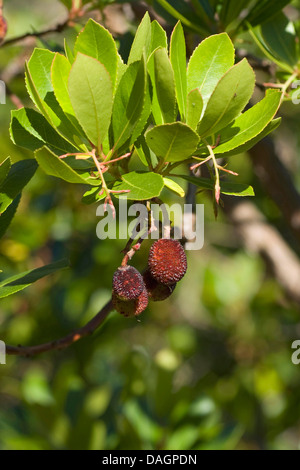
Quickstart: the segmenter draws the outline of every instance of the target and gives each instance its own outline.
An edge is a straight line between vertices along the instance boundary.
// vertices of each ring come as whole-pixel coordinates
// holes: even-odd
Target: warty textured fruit
[[[137,269],[131,266],[120,266],[114,274],[113,279],[113,291],[118,298],[125,301],[137,299],[143,291],[145,287],[144,282],[142,276]]]
[[[148,306],[148,294],[146,288],[144,289],[137,299],[124,301],[125,300],[121,300],[113,291],[112,300],[114,308],[121,314],[126,317],[132,317],[140,315]]]
[[[181,280],[185,274],[187,269],[187,261],[185,252],[183,247],[178,240],[171,239],[160,239],[151,246],[149,255],[148,264],[149,270],[153,278],[160,283],[167,285],[172,285]]]
[[[149,299],[149,300],[156,301],[162,301],[168,298],[173,292],[176,286],[176,283],[171,285],[166,285],[159,282],[154,279],[149,270],[148,268],[144,273],[143,276],[144,282],[148,293]]]

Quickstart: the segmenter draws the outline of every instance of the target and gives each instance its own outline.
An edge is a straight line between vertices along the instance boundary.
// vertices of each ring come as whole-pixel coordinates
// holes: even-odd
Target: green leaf
[[[222,131],[220,139],[220,143],[214,150],[215,155],[227,152],[239,147],[247,142],[248,142],[260,134],[274,117],[277,112],[280,105],[282,96],[281,92],[273,91],[266,95],[266,97],[250,109],[237,118],[235,121]]]
[[[184,120],[186,113],[187,82],[186,61],[186,52],[185,39],[182,26],[180,22],[178,22],[173,31],[171,36],[170,49],[170,60],[173,68],[175,80],[176,91],[176,95],[180,114],[182,120]]]
[[[117,76],[116,80],[115,89],[116,89],[120,82],[120,81],[128,67],[126,63],[125,65],[122,59],[118,53],[118,61]]]
[[[252,187],[248,185],[238,183],[234,183],[221,181],[220,183],[221,187],[221,193],[226,195],[239,196],[255,196],[254,191]],[[210,190],[214,191],[215,187],[215,183],[213,180],[205,178],[183,175],[177,175],[173,174],[169,176],[181,178],[191,183],[204,190]]]
[[[26,76],[26,84],[31,98],[38,107],[40,107],[40,100],[44,101],[44,105],[47,106],[46,100],[48,99],[47,94],[53,92],[50,73],[51,73],[51,67],[55,54],[49,50],[36,48],[33,53],[28,62],[27,71],[29,76]],[[31,88],[29,78],[30,77],[34,85],[34,89]],[[36,95],[37,92],[38,98]]]
[[[113,187],[113,190],[121,191],[126,190],[130,190],[130,192],[122,194],[116,195],[116,197],[121,198],[126,198],[130,200],[138,200],[136,201],[148,200],[154,197],[158,197],[161,193],[164,186],[164,182],[162,176],[158,174],[152,172],[142,173],[135,172],[131,172],[122,176],[122,182],[116,182]]]
[[[281,122],[281,118],[277,118],[272,121],[267,125],[263,131],[254,138],[242,145],[228,152],[222,153],[222,158],[226,158],[234,155],[241,154],[245,153],[253,147],[259,142],[267,136],[278,128]],[[216,152],[214,153],[218,153],[218,148],[215,148]]]
[[[293,67],[298,63],[296,43],[297,37],[294,25],[281,11],[274,17],[261,25],[259,29],[262,38],[266,46],[272,55],[274,55],[276,58]]]
[[[62,269],[69,267],[68,261],[62,260],[36,269],[27,271],[23,273],[16,275],[6,279],[0,283],[0,298],[6,297],[22,290],[29,286],[33,283],[44,277],[54,273]]]
[[[295,73],[294,72],[294,68],[287,64],[283,61],[278,59],[278,56],[273,54],[268,47],[261,36],[259,28],[252,28],[250,24],[248,24],[250,34],[252,38],[257,45],[262,51],[267,58],[273,62],[274,62],[283,70],[291,74]]]
[[[171,17],[173,16],[176,19],[181,21],[185,25],[189,28],[198,33],[202,36],[207,36],[207,29],[200,26],[201,22],[201,19],[196,17],[191,19],[186,10],[185,6],[187,6],[187,3],[182,1],[176,2],[177,3],[175,7],[165,0],[156,0],[158,4],[162,6]],[[180,8],[175,8],[178,6]]]
[[[216,133],[225,127],[237,117],[245,107],[249,101],[253,93],[255,84],[255,75],[247,60],[243,59],[241,62],[231,68],[222,78],[219,82],[209,100],[203,118],[198,127],[198,132],[201,137],[205,137]]]
[[[83,130],[76,119],[74,110],[71,103],[68,90],[68,82],[69,76],[71,69],[71,65],[65,56],[64,56],[56,52],[51,68],[51,79],[55,96],[64,113],[73,125],[77,130],[79,135],[81,134],[84,135]]]
[[[241,12],[247,8],[249,4],[249,0],[239,0],[237,3],[236,0],[224,0],[219,14],[221,24],[223,24],[225,28],[233,22],[234,22],[234,25],[238,25],[241,21]]]
[[[200,91],[196,89],[190,92],[187,97],[186,114],[186,122],[192,129],[196,131],[199,122],[202,114],[203,106],[203,100]]]
[[[0,165],[0,185],[2,184],[8,174],[9,171],[11,167],[11,162],[10,157],[7,157]]]
[[[290,0],[276,0],[276,2],[269,0],[263,1],[257,1],[255,6],[251,10],[246,18],[247,22],[249,22],[254,26],[261,24],[271,19],[288,4],[290,3]]]
[[[176,117],[176,101],[175,82],[174,73],[166,49],[158,48],[153,52],[154,70],[154,74],[153,78],[155,83],[154,90],[155,90],[160,107],[163,119],[163,123],[170,123],[175,121]]]
[[[147,80],[146,67],[144,58],[139,62],[132,63],[127,69],[123,76],[117,89],[114,102],[112,119],[113,145],[114,150],[120,148],[131,136],[141,117],[145,102],[146,89],[147,85]]]
[[[145,166],[149,166],[150,169],[152,169],[157,165],[158,161],[158,160],[154,153],[148,146],[145,139],[145,137],[143,134],[136,140],[135,145],[135,149],[140,159]]]
[[[142,60],[141,59],[145,50],[146,58],[149,52],[151,41],[151,23],[149,14],[146,12],[138,28],[133,42],[131,48],[128,60],[128,65],[136,61]]]
[[[55,54],[48,50],[40,49],[35,49],[29,61],[25,66],[25,81],[30,97],[47,120],[51,126],[55,127],[59,134],[79,149],[83,150],[82,144],[75,143],[73,136],[77,135],[77,131],[64,113],[55,96],[51,79],[51,68],[54,57]]]
[[[74,56],[73,52],[71,48],[65,38],[64,41],[64,48],[66,57],[70,63],[71,65],[74,61]]]
[[[242,197],[251,196],[255,196],[255,194],[252,186],[250,186],[245,184],[226,182],[222,182],[221,180],[221,193],[227,195]]]
[[[173,192],[177,194],[181,197],[185,197],[185,192],[183,188],[177,183],[171,179],[165,177],[163,178],[165,187],[166,187]]]
[[[4,213],[0,215],[0,238],[4,237],[3,236],[6,232],[15,214],[19,204],[21,197],[20,193],[12,202]]]
[[[78,53],[69,76],[69,93],[71,102],[77,118],[89,139],[100,151],[102,142],[104,141],[109,128],[112,111],[113,96],[111,79],[107,71],[103,65],[95,59],[82,54]]]
[[[199,137],[190,127],[185,124],[178,122],[174,123],[161,125],[153,128],[146,133],[146,141],[151,150],[159,157],[164,159],[164,161],[171,162],[175,162],[184,160],[193,155],[193,154],[196,149],[199,142]]]
[[[37,162],[33,159],[26,159],[18,162],[12,165],[6,178],[2,183],[0,187],[0,212],[3,213],[13,201],[17,197],[33,176],[37,168]]]
[[[87,205],[92,204],[99,201],[104,199],[106,196],[106,194],[104,190],[103,194],[99,195],[101,188],[102,187],[95,187],[97,188],[93,188],[85,192],[82,198],[82,202]]]
[[[132,133],[130,140],[130,145],[134,144],[135,142],[141,135],[144,131],[149,119],[151,112],[151,99],[149,87],[149,83],[148,82],[146,89],[145,97],[144,102],[143,109],[140,118],[137,123]]]
[[[80,174],[73,169],[62,159],[61,159],[47,148],[48,147],[43,147],[35,152],[35,157],[38,163],[45,173],[49,175],[57,177],[70,183],[81,184],[87,184],[93,186],[99,186],[99,180],[92,179],[87,171]]]
[[[74,48],[74,53],[75,57],[78,52],[94,58],[104,65],[110,75],[113,86],[114,87],[116,81],[118,62],[118,55],[115,42],[109,31],[92,19],[90,18],[82,31],[78,36]]]
[[[227,70],[231,68],[234,64],[234,58],[235,54],[234,47],[229,37],[225,32],[220,34],[211,36],[200,43],[198,47],[194,51],[189,61],[187,73],[187,88],[188,92],[197,88],[200,90],[205,106],[214,89]]]
[[[149,55],[156,49],[160,47],[165,48],[169,47],[168,46],[167,40],[167,36],[165,31],[159,23],[155,20],[151,22],[151,42],[149,51]]]
[[[22,109],[12,111],[12,116],[10,128],[11,139],[15,144],[33,151],[41,147],[46,144],[52,151],[59,155],[77,152],[77,148],[73,146],[56,132],[56,131],[42,115],[31,108],[20,108]]]

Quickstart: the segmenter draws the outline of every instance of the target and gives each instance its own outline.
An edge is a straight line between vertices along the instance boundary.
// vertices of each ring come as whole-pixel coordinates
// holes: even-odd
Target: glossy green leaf
[[[221,193],[227,195],[242,197],[251,196],[255,196],[255,194],[252,186],[245,184],[226,182],[221,181]]]
[[[128,60],[128,65],[136,61],[142,60],[141,59],[145,50],[146,58],[149,52],[151,41],[151,23],[149,14],[146,12],[138,28],[133,42],[131,48]]]
[[[83,131],[79,124],[77,119],[76,119],[74,110],[69,96],[68,87],[68,82],[69,76],[71,69],[71,65],[65,56],[60,54],[56,53],[52,63],[51,70],[51,79],[54,92],[56,98],[63,111],[67,117],[71,122],[77,130],[79,135],[81,134],[84,135]],[[75,140],[76,140],[76,136],[73,136]]]
[[[49,103],[49,97],[51,100],[51,94],[53,93],[53,89],[51,81],[51,67],[55,54],[49,50],[36,48],[30,58],[28,62],[28,71],[33,82],[35,90],[31,89],[30,84],[27,76],[26,79],[29,93],[31,98],[39,108],[40,104],[39,101],[35,95],[34,91],[38,93],[40,100],[44,101],[44,106],[47,106],[47,100]]]
[[[115,88],[116,90],[118,86],[121,80],[121,79],[126,71],[128,67],[127,64],[125,64],[119,54],[118,55],[118,61],[117,74]]]
[[[223,76],[234,64],[234,58],[235,54],[234,47],[229,37],[225,32],[220,34],[211,36],[200,43],[198,47],[194,51],[189,61],[187,73],[187,89],[189,92],[197,87],[201,93],[205,106],[207,102],[218,82]]]
[[[158,162],[158,161],[157,157],[147,144],[145,138],[146,137],[142,134],[135,142],[135,149],[140,159],[145,166],[149,166],[150,169],[154,169]]]
[[[135,128],[139,122],[144,108],[147,85],[147,80],[146,67],[144,58],[139,62],[135,62],[128,67],[122,78],[118,87],[114,101],[112,118],[113,146],[115,150],[121,147],[132,135]]]
[[[277,112],[280,105],[282,94],[276,91],[269,92],[265,98],[240,116],[221,133],[220,143],[214,151],[217,154],[228,152],[248,142],[260,134],[274,117]]]
[[[60,135],[56,131],[41,114],[31,108],[20,108],[22,109],[12,111],[12,116],[10,130],[11,138],[15,144],[33,151],[41,147],[46,144],[52,151],[59,155],[77,152],[77,148],[73,146]]]
[[[298,61],[296,45],[297,37],[294,25],[281,11],[276,16],[265,22],[259,27],[261,36],[266,46],[272,54],[280,60],[293,67],[297,64]]]
[[[6,232],[17,210],[21,197],[20,193],[13,201],[6,210],[5,212],[0,215],[0,237],[1,239]]]
[[[149,51],[149,55],[156,49],[160,47],[165,48],[169,47],[168,46],[167,39],[167,35],[165,31],[159,23],[155,20],[151,22],[151,42]]]
[[[251,23],[251,25],[255,26],[263,23],[271,19],[279,12],[288,4],[290,3],[290,0],[276,0],[275,2],[272,0],[259,0],[249,12],[248,16],[246,18],[247,22]]]
[[[227,182],[222,181],[220,182],[221,188],[221,193],[226,195],[239,196],[255,196],[254,191],[252,187],[248,185],[244,184]],[[215,187],[215,183],[213,180],[205,178],[183,175],[173,175],[175,174],[169,176],[175,176],[183,179],[193,184],[202,189],[212,190],[213,191]]]
[[[241,21],[239,17],[240,17],[241,12],[247,8],[249,4],[249,0],[239,0],[238,2],[235,0],[224,0],[220,9],[219,15],[220,19],[220,21],[226,28],[229,24],[233,22],[238,24]]]
[[[81,184],[88,184],[92,186],[99,186],[99,180],[94,179],[90,178],[88,171],[82,172],[80,174],[77,172],[62,159],[50,151],[47,147],[43,147],[35,152],[35,157],[38,163],[45,173],[49,175],[57,177],[70,183]]]
[[[169,178],[165,177],[163,178],[165,187],[167,188],[176,194],[177,194],[181,197],[185,197],[185,192],[183,188],[177,183],[173,180]]]
[[[184,25],[203,36],[207,36],[207,30],[201,26],[202,22],[201,21],[201,17],[195,18],[190,15],[191,11],[188,7],[187,2],[179,1],[175,2],[171,2],[166,0],[156,0],[159,5],[164,8],[169,15],[177,20],[180,20]]]
[[[275,131],[279,126],[281,122],[281,118],[277,118],[272,121],[267,125],[263,131],[254,138],[242,145],[228,152],[222,153],[222,158],[226,158],[234,155],[241,154],[245,153],[253,147],[259,142],[271,133]],[[218,146],[215,150],[216,155],[218,152]]]
[[[183,29],[180,22],[178,22],[174,29],[172,33],[170,45],[170,60],[173,68],[175,81],[176,90],[176,94],[179,110],[182,120],[184,120],[186,113],[187,82],[186,61],[186,50],[185,39]]]
[[[126,198],[130,200],[135,200],[139,201],[144,200],[148,200],[154,197],[158,197],[161,193],[164,186],[164,182],[162,176],[156,173],[150,172],[144,173],[132,172],[122,176],[122,182],[117,182],[114,184],[113,189],[118,191],[127,190],[131,192],[117,195],[115,196],[121,198]]]
[[[222,78],[217,85],[207,104],[203,118],[198,127],[198,132],[201,137],[205,137],[216,133],[225,127],[237,117],[245,107],[249,101],[253,93],[255,84],[255,74],[246,59],[244,59],[229,70]]]
[[[22,290],[29,286],[33,283],[44,277],[54,273],[62,269],[69,267],[69,262],[66,260],[62,260],[36,269],[30,270],[20,274],[11,277],[6,279],[0,283],[0,298],[6,297]]]
[[[196,89],[190,92],[187,97],[186,112],[186,122],[193,130],[197,130],[197,127],[201,117],[203,108],[203,100],[200,91]]]
[[[181,161],[186,159],[192,155],[196,149],[199,141],[198,135],[187,125],[179,122],[162,125],[154,127],[146,133],[146,141],[151,150],[159,157],[164,159],[165,161],[170,162]]]
[[[9,171],[11,167],[11,162],[10,157],[7,157],[0,165],[0,186],[5,179],[8,174]]]
[[[260,33],[260,29],[258,28],[252,28],[250,24],[248,24],[249,28],[250,36],[251,34],[252,38],[257,45],[261,50],[266,57],[272,62],[274,62],[283,70],[291,74],[294,72],[294,67],[291,66],[278,58],[278,56],[273,54],[273,53],[268,47],[262,37]]]
[[[51,79],[51,68],[55,54],[49,50],[41,49],[35,49],[29,61],[25,66],[25,81],[29,95],[40,111],[51,125],[56,129],[59,134],[79,149],[83,149],[82,145],[74,142],[73,136],[77,134],[77,131],[64,113],[55,96]]]
[[[163,119],[163,123],[170,123],[176,121],[176,101],[175,82],[174,73],[166,49],[158,48],[153,52],[154,70],[154,77],[155,85],[155,91],[162,115]]]
[[[0,186],[0,213],[3,213],[13,201],[20,193],[25,186],[26,186],[33,176],[37,168],[37,162],[33,159],[25,159],[27,160],[22,160],[12,165],[9,171],[7,176]]]
[[[142,112],[140,118],[135,126],[130,139],[130,145],[134,144],[135,142],[140,136],[144,131],[149,119],[151,112],[151,99],[149,87],[149,84],[147,84],[144,102]]]
[[[100,196],[101,187],[95,187],[97,188],[92,188],[84,193],[83,197],[82,198],[82,202],[87,205],[92,204],[99,201],[104,199],[106,196],[106,192],[103,192]]]
[[[78,36],[74,48],[74,53],[75,57],[78,52],[94,58],[104,65],[110,75],[113,86],[115,85],[117,75],[118,59],[116,44],[110,32],[101,25],[90,18],[82,31]]]
[[[112,83],[109,74],[103,65],[95,59],[82,54],[78,53],[69,76],[69,84],[68,88],[71,102],[77,118],[80,124],[91,142],[100,150],[101,144],[104,140],[107,134],[111,119],[113,98]]]
[[[64,49],[66,57],[70,63],[71,65],[74,61],[74,56],[73,52],[66,39],[64,41]]]

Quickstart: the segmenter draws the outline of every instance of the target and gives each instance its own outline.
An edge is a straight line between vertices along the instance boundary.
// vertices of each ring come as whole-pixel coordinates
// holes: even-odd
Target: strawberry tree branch
[[[81,6],[78,8],[75,7],[73,2],[73,6],[68,13],[68,16],[66,20],[50,28],[41,31],[35,32],[29,32],[24,34],[7,40],[2,43],[1,46],[2,47],[8,46],[23,41],[23,40],[31,37],[40,38],[52,33],[60,33],[70,26],[73,26],[75,21],[83,16],[85,12],[85,8]],[[1,2],[0,7],[1,9]]]
[[[64,337],[50,342],[37,345],[33,346],[14,346],[6,345],[6,353],[9,355],[25,356],[30,357],[42,353],[55,350],[61,350],[66,348],[84,337],[90,335],[102,324],[109,314],[113,309],[112,301],[110,300],[86,325],[78,329]]]
[[[300,263],[299,259],[276,229],[269,224],[261,212],[251,203],[247,201],[236,201],[234,197],[225,196],[224,210],[234,226],[245,247],[251,252],[261,256],[274,277],[282,287],[288,298],[300,304],[300,292],[299,288],[300,276]]]
[[[42,31],[36,32],[29,32],[19,36],[8,39],[1,44],[1,48],[15,44],[24,40],[31,37],[40,38],[52,33],[59,33],[61,32],[68,27],[70,22],[70,18],[68,17],[64,22],[60,23],[55,26],[51,28],[46,29]]]

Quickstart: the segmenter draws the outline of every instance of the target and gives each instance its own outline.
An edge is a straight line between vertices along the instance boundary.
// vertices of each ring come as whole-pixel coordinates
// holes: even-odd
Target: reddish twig
[[[110,300],[99,312],[97,315],[84,326],[78,329],[66,336],[57,340],[42,344],[34,346],[6,346],[6,353],[9,355],[27,356],[28,357],[36,355],[45,352],[56,350],[61,350],[66,348],[79,340],[84,337],[90,335],[101,325],[108,315],[113,309],[112,301]]]
[[[36,32],[29,32],[19,36],[12,38],[8,39],[1,44],[1,47],[3,47],[11,45],[22,41],[30,37],[40,38],[45,36],[51,33],[58,33],[62,32],[65,28],[69,26],[70,18],[69,20],[69,16],[64,22],[60,23],[53,27],[42,31]]]

